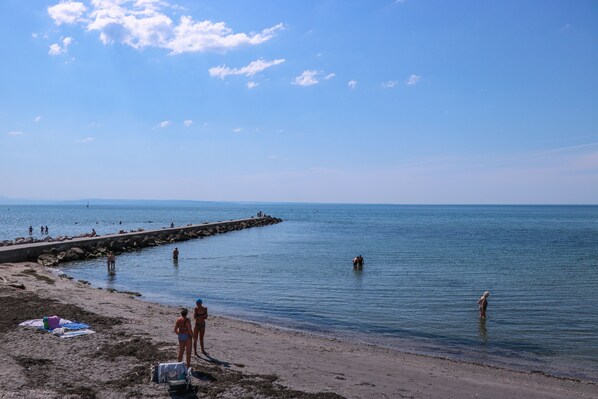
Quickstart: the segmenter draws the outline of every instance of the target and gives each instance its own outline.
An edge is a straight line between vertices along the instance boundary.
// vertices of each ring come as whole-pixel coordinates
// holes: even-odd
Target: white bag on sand
[[[159,383],[166,383],[172,381],[187,381],[187,368],[184,362],[177,362],[173,363],[161,363],[157,365],[152,366],[151,377],[151,381]]]

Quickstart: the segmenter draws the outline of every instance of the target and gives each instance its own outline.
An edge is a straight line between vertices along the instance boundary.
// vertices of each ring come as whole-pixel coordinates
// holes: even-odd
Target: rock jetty
[[[28,241],[0,247],[0,263],[30,261],[35,261],[44,266],[55,266],[63,262],[100,258],[111,252],[117,255],[122,253],[140,250],[144,248],[207,237],[214,235],[248,228],[265,226],[280,223],[281,219],[265,215],[264,216],[245,219],[185,226],[179,227],[164,228],[159,230],[122,232],[105,236],[64,238],[60,240],[50,240],[39,242]]]

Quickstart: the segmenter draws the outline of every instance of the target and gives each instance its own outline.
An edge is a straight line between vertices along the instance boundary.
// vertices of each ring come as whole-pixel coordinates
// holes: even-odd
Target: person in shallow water
[[[480,314],[481,319],[486,317],[486,312],[487,306],[488,304],[487,299],[491,292],[487,291],[479,298],[478,302]]]
[[[174,328],[174,332],[178,335],[179,348],[178,357],[178,362],[181,362],[183,358],[183,354],[186,354],[186,365],[188,369],[190,365],[192,342],[192,328],[190,319],[187,318],[188,311],[185,307],[181,311],[181,316],[176,320]]]
[[[208,318],[208,309],[202,305],[202,301],[199,297],[196,301],[196,306],[194,310],[195,327],[194,332],[194,352],[196,356],[199,356],[197,352],[197,342],[199,337],[201,351],[204,355],[208,355],[204,348],[204,338],[206,326],[205,320]]]
[[[364,261],[362,256],[360,255],[359,255],[353,259],[353,265],[354,269],[362,269]]]
[[[175,247],[174,251],[173,252],[173,260],[178,260],[179,252],[178,247]]]
[[[115,263],[116,259],[115,255],[111,252],[109,252],[107,256],[107,261],[108,273],[110,274],[114,274],[115,272]]]

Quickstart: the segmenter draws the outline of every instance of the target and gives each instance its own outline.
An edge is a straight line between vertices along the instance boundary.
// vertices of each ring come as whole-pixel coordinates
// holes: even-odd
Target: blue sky
[[[523,1],[325,0],[317,1],[271,0],[125,0],[37,1],[2,0],[0,6],[0,196],[35,199],[182,199],[228,201],[284,201],[435,204],[504,203],[598,203],[598,3],[594,1]]]

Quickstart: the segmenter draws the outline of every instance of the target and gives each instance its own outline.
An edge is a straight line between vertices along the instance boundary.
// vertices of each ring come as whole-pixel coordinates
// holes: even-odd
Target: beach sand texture
[[[173,326],[180,309],[142,301],[128,294],[97,289],[87,284],[58,277],[49,270],[33,263],[1,264],[0,267],[0,377],[0,398],[171,398],[165,386],[148,382],[150,364],[175,360],[178,346]],[[211,315],[207,325],[206,348],[212,359],[194,357],[191,362],[194,372],[193,383],[198,391],[184,397],[213,398],[525,398],[598,398],[598,386],[592,383],[435,358],[402,353],[392,350],[260,325]],[[20,322],[53,314],[90,324],[97,334],[67,339],[61,339],[44,332],[18,327]],[[16,288],[6,283],[24,284],[25,289]]]

